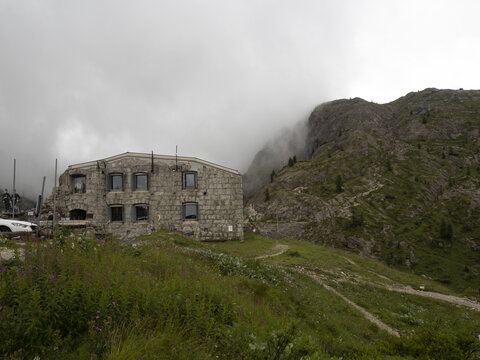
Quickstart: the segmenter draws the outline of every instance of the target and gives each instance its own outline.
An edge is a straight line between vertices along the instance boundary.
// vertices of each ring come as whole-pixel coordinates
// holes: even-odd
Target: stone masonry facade
[[[242,178],[238,171],[195,158],[170,156],[140,153],[125,153],[104,159],[69,166],[59,179],[56,207],[61,216],[72,221],[84,221],[100,232],[110,233],[124,240],[132,240],[139,235],[154,232],[163,227],[186,234],[203,241],[216,241],[234,239],[243,239],[243,199]]]

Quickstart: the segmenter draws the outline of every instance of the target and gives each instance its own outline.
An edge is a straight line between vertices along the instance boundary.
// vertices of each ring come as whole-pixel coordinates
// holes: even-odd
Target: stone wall
[[[146,234],[157,230],[162,227],[188,234],[199,240],[223,240],[243,238],[243,201],[242,178],[237,171],[194,158],[179,157],[177,162],[175,157],[155,155],[145,154],[126,153],[102,160],[70,166],[60,177],[57,192],[57,208],[62,217],[69,217],[72,210],[78,209],[86,211],[86,218],[100,231],[113,234],[125,240],[131,240],[141,234]],[[194,220],[183,220],[182,215],[182,207],[183,203],[198,203],[198,218]],[[134,173],[146,173],[150,184],[148,190],[135,190],[132,185]],[[113,173],[123,174],[123,191],[109,191],[107,177]],[[123,222],[109,222],[108,208],[112,205],[123,205]],[[146,204],[149,208],[149,220],[134,221],[134,204]],[[195,172],[197,177],[197,187],[192,189],[185,189],[182,182],[182,174],[186,171]],[[74,176],[85,175],[85,192],[73,193]]]

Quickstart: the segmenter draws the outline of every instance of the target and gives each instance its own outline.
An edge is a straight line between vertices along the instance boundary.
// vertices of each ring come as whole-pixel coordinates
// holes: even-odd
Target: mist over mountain
[[[287,155],[284,149],[286,141],[271,143],[258,154],[245,177],[245,189],[256,188],[247,203],[246,212],[252,227],[265,234],[276,237],[298,237],[321,243],[343,247],[381,260],[390,265],[406,267],[462,289],[470,286],[473,279],[477,283],[480,270],[480,114],[480,91],[430,89],[408,94],[390,103],[377,104],[357,98],[332,101],[318,106],[314,109],[305,127],[303,146],[297,145]],[[288,166],[287,159],[296,152],[305,154],[304,160]],[[252,183],[250,179],[262,179],[261,183]],[[266,176],[276,169],[276,177]],[[282,164],[276,155],[284,158]]]
[[[299,159],[305,159],[307,155],[305,144],[307,137],[307,120],[296,123],[295,127],[282,129],[273,139],[269,140],[265,146],[256,154],[251,164],[243,177],[244,181],[244,197],[249,198],[260,187],[266,183],[270,177],[272,171],[278,171],[284,167],[289,157],[295,156]]]

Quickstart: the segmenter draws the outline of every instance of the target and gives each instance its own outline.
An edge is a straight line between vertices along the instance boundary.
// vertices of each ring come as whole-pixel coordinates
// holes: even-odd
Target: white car
[[[0,218],[0,233],[5,232],[31,232],[36,230],[37,225],[33,223],[24,221],[5,219]]]

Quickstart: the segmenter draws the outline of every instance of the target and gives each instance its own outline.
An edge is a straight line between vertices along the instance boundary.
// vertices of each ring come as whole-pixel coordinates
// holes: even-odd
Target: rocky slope
[[[480,286],[480,91],[426,89],[416,93],[411,93],[393,102],[383,105],[367,102],[359,98],[335,101],[317,106],[310,116],[303,148],[307,160],[277,170],[272,182],[263,174],[263,187],[256,186],[257,192],[247,201],[246,209],[249,225],[262,233],[277,237],[295,237],[351,249],[365,255],[378,258],[391,265],[406,266],[461,290]],[[268,165],[268,156],[262,156],[262,163],[252,164],[251,169],[261,167],[264,173],[271,174],[276,164]],[[269,151],[262,154],[275,153],[274,145],[270,145]],[[248,176],[254,177],[252,173],[247,173],[246,183],[248,188]]]

